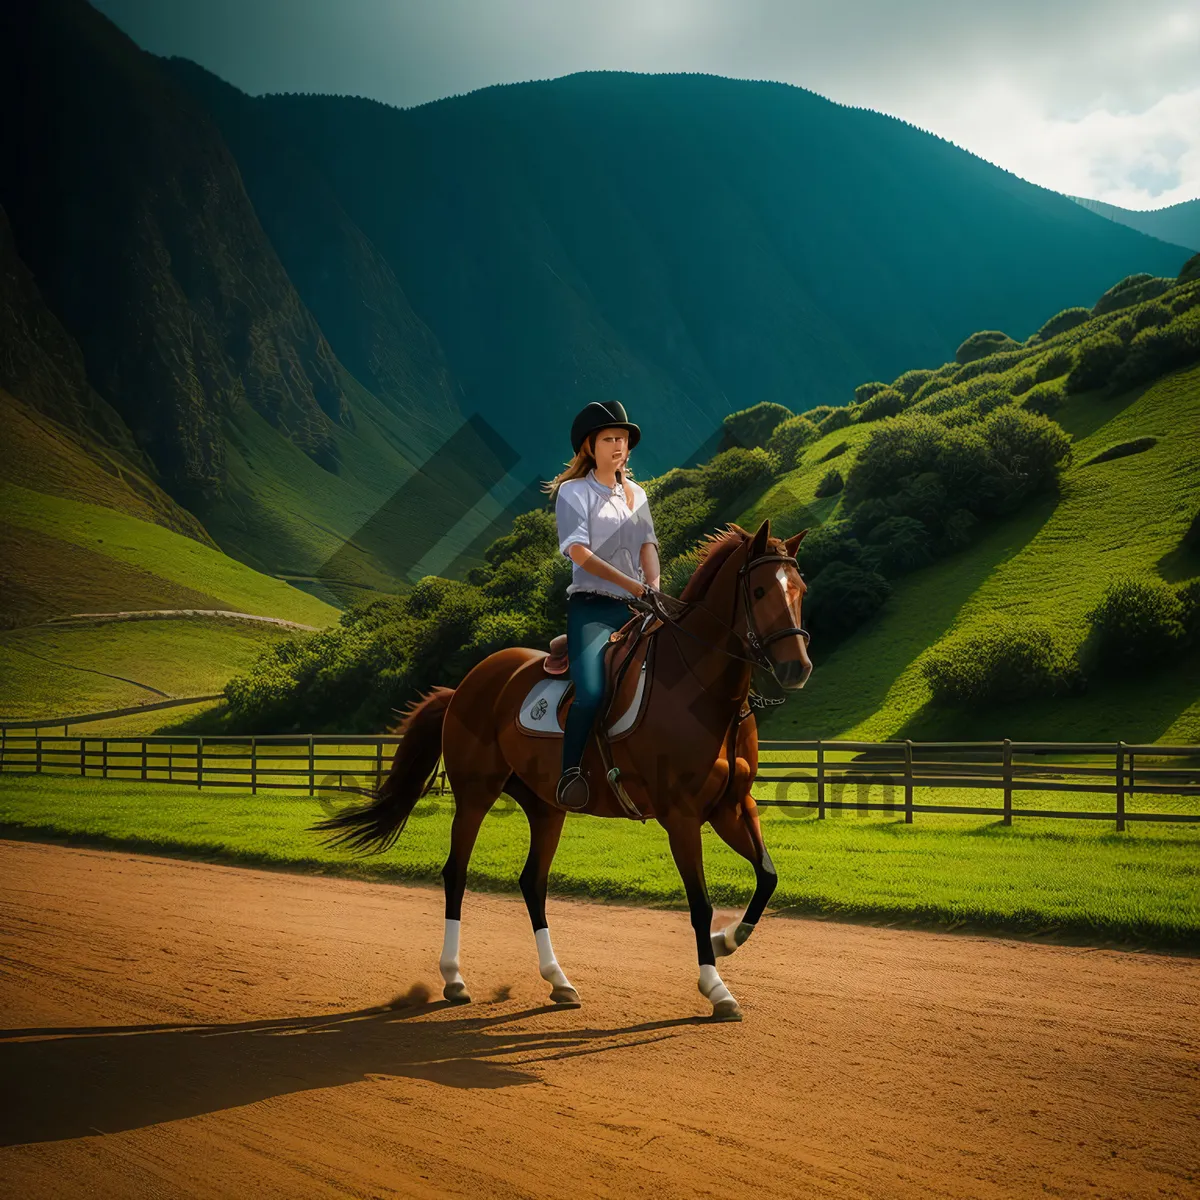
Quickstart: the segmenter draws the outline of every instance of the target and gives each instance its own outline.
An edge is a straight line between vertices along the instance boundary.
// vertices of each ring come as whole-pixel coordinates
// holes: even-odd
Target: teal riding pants
[[[567,632],[570,676],[574,685],[574,696],[565,722],[562,763],[563,770],[580,764],[588,738],[595,722],[604,691],[603,653],[611,633],[626,624],[633,614],[625,599],[578,591],[568,598]]]

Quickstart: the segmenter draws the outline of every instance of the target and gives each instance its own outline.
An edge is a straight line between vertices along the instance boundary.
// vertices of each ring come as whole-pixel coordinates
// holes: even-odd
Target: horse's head
[[[739,569],[739,590],[746,620],[746,639],[751,653],[762,657],[764,666],[770,669],[781,686],[789,690],[803,688],[811,673],[812,663],[808,654],[808,633],[802,629],[802,602],[807,588],[795,560],[796,552],[807,531],[802,531],[785,541],[771,536],[769,519],[764,521],[752,536],[747,534],[743,561]]]

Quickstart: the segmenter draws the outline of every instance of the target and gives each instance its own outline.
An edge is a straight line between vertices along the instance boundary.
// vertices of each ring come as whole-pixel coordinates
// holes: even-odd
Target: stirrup
[[[580,766],[568,767],[563,773],[556,788],[556,801],[562,807],[570,811],[581,811],[587,806],[589,799],[589,790],[586,778],[582,774]]]

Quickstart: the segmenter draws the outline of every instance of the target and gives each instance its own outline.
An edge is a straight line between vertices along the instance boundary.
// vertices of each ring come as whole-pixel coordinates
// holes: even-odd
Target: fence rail
[[[964,743],[932,742],[781,741],[763,739],[755,793],[759,806],[815,809],[819,818],[843,810],[902,813],[907,824],[919,813],[995,815],[1008,826],[1016,816],[1112,821],[1120,831],[1130,822],[1200,823],[1200,794],[1200,747],[1117,743],[983,742]],[[0,771],[66,774],[184,785],[198,788],[231,787],[257,792],[271,789],[360,792],[381,782],[400,739],[396,736],[307,735],[180,737],[165,735],[113,737],[42,736],[0,728]],[[1114,806],[1103,809],[1024,808],[1014,802],[1021,793],[1063,793],[1114,797]],[[915,794],[940,790],[986,790],[1000,793],[1001,805],[926,802]],[[1130,806],[1140,797],[1175,797],[1177,812],[1141,811]],[[443,767],[435,780],[440,793],[447,787]],[[856,799],[844,799],[847,788],[855,789]],[[806,799],[793,796],[800,787],[808,793]],[[871,798],[881,788],[883,800]]]

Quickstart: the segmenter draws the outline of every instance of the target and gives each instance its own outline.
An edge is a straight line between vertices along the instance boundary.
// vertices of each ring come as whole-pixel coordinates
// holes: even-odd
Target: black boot
[[[556,790],[556,800],[560,806],[571,811],[581,811],[587,806],[589,799],[589,790],[587,781],[578,766],[566,768],[559,781]]]

